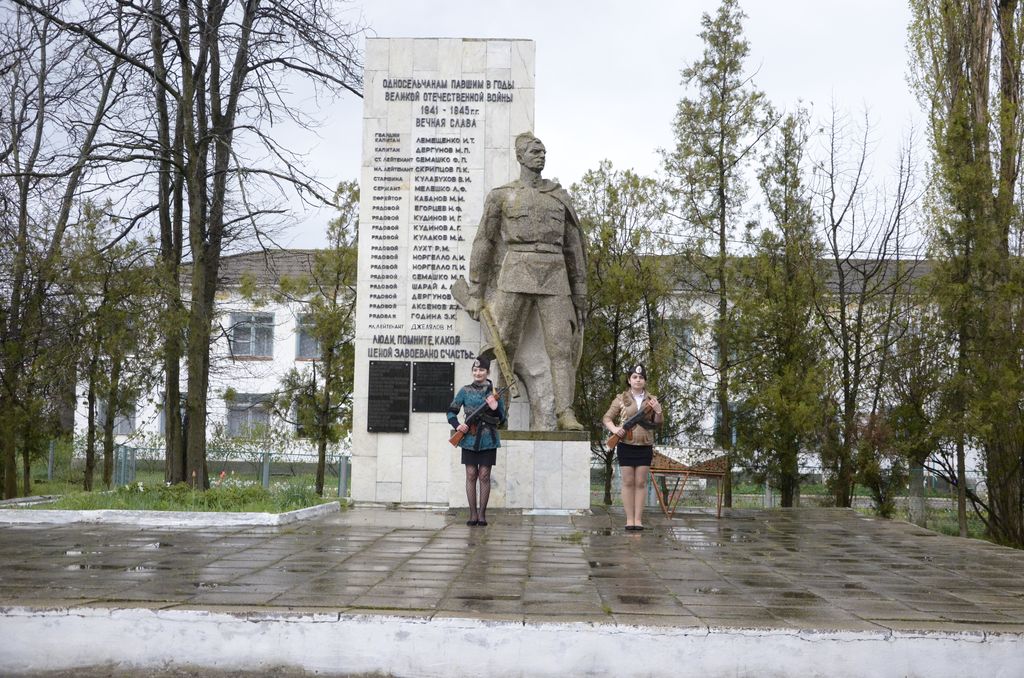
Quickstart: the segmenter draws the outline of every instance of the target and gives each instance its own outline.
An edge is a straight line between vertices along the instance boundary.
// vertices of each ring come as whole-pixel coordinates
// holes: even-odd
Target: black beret
[[[627,373],[628,375],[637,374],[641,376],[646,380],[647,376],[645,368],[642,364],[637,363],[637,364],[631,366]]]

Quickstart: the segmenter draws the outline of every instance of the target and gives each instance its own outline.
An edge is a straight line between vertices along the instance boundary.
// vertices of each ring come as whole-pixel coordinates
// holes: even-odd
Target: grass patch
[[[75,492],[64,496],[56,502],[28,507],[32,509],[97,510],[105,509],[126,510],[228,512],[257,512],[280,513],[334,501],[318,496],[311,485],[303,482],[276,483],[268,490],[258,484],[226,481],[204,492],[195,490],[183,483],[170,486],[159,484],[148,485],[139,482],[118,488],[111,492]]]
[[[928,507],[926,515],[926,527],[936,532],[950,536],[959,536],[959,525],[956,508],[942,509]],[[988,539],[984,523],[974,512],[968,505],[967,522],[968,537],[979,539]],[[898,509],[895,517],[909,521],[909,514],[904,510]]]
[[[47,482],[45,476],[38,477],[33,481],[31,495],[35,496],[46,495],[60,495],[87,494],[83,490],[83,473],[79,468],[74,476],[57,478]],[[237,474],[232,472],[221,478],[211,471],[211,482],[212,486],[231,484],[258,485],[262,482],[260,474]],[[275,473],[272,477],[272,485],[284,485],[289,484],[314,486],[315,481],[315,473],[281,474]],[[144,487],[150,488],[164,485],[164,472],[159,469],[138,469],[133,484],[142,483]],[[336,474],[333,478],[329,476],[324,481],[324,497],[337,498],[338,483]],[[102,480],[102,469],[98,468],[94,476],[94,491],[101,492],[105,489]]]
[[[948,509],[944,508],[926,507],[926,529],[949,536],[959,536],[959,527],[956,508]],[[967,537],[991,541],[985,531],[985,524],[969,507],[967,519]],[[898,506],[891,519],[911,522],[908,510]],[[883,518],[872,508],[857,508],[854,510],[863,515],[878,518]]]
[[[561,535],[557,538],[561,541],[567,542],[575,544],[582,544],[584,537],[584,533],[577,530],[568,535]]]

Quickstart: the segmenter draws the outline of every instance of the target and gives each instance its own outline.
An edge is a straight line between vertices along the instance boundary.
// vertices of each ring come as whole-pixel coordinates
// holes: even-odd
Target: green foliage
[[[304,482],[276,483],[269,491],[258,484],[228,481],[215,482],[208,491],[198,491],[187,483],[146,485],[140,482],[120,487],[109,493],[77,493],[66,496],[54,503],[35,505],[34,509],[94,510],[103,509],[130,510],[228,512],[264,512],[279,513],[324,503],[312,486]]]
[[[675,148],[662,153],[675,213],[683,220],[679,229],[680,251],[687,273],[679,279],[703,304],[714,300],[713,318],[710,322],[710,347],[694,353],[715,355],[714,364],[702,363],[692,382],[695,389],[707,389],[700,400],[692,400],[691,419],[697,420],[709,406],[717,409],[714,446],[727,452],[732,448],[732,399],[735,391],[731,376],[734,358],[731,331],[735,325],[734,304],[742,292],[734,284],[729,245],[743,216],[747,193],[744,175],[762,139],[775,124],[763,93],[754,86],[744,67],[750,48],[743,34],[743,13],[737,0],[723,0],[714,16],[702,15],[700,36],[705,46],[702,57],[681,71],[686,94],[679,103],[673,125]],[[731,475],[725,476],[725,504],[731,505]]]
[[[1024,548],[1024,385],[1024,268],[1020,264],[1021,222],[1021,141],[1024,136],[1024,117],[1021,110],[1022,49],[1024,45],[1024,14],[1007,6],[996,13],[989,2],[955,3],[936,0],[913,0],[910,37],[914,84],[928,110],[935,180],[931,194],[930,231],[931,254],[936,261],[931,298],[950,337],[954,337],[954,365],[945,392],[949,406],[936,426],[951,433],[957,449],[957,465],[963,469],[963,448],[973,445],[983,453],[988,497],[970,496],[986,519],[993,540]],[[967,492],[962,470],[958,470],[956,481],[963,494]],[[961,505],[961,529],[965,529],[966,511]]]
[[[292,369],[283,377],[275,408],[281,418],[296,424],[302,432],[316,442],[318,450],[317,492],[323,493],[325,455],[327,446],[337,444],[351,429],[351,394],[353,385],[355,356],[354,352],[357,251],[356,243],[359,190],[355,181],[340,183],[334,195],[338,214],[328,225],[328,247],[315,253],[309,276],[282,280],[275,294],[299,306],[300,318],[319,348],[318,359],[303,367]]]
[[[588,253],[588,293],[582,357],[577,373],[577,405],[581,420],[591,422],[592,449],[608,466],[613,456],[600,444],[607,434],[600,422],[614,395],[626,389],[625,372],[628,365],[641,362],[648,366],[649,388],[665,406],[666,420],[662,435],[671,438],[679,427],[682,410],[677,385],[685,363],[679,360],[678,335],[685,330],[684,321],[666,319],[678,315],[669,311],[674,287],[674,273],[669,258],[656,255],[667,246],[661,234],[666,209],[661,186],[652,179],[639,176],[630,170],[616,171],[609,161],[603,161],[597,169],[589,171],[572,189],[576,201]]]
[[[744,68],[750,47],[743,35],[744,14],[736,0],[723,0],[714,16],[703,14],[701,21],[704,50],[702,58],[682,70],[683,83],[692,93],[679,101],[673,127],[677,146],[664,156],[666,170],[671,177],[674,196],[678,199],[684,215],[697,233],[713,239],[711,247],[717,247],[718,232],[731,227],[747,195],[742,174],[757,142],[773,125],[764,94],[753,86]]]
[[[254,273],[250,271],[244,271],[241,275],[239,281],[239,294],[253,305],[254,308],[260,308],[266,304],[266,295],[264,290]]]
[[[888,405],[885,415],[891,436],[890,443],[897,454],[908,463],[922,465],[945,442],[950,440],[952,433],[943,424],[951,420],[947,413],[949,402],[944,395],[944,387],[950,378],[953,367],[953,357],[949,352],[948,337],[937,319],[925,309],[917,308],[915,313],[906,312],[899,315],[905,320],[898,329],[900,335],[892,347],[886,370],[883,396]]]
[[[80,319],[73,312],[74,281],[63,251],[71,222],[97,220],[83,193],[93,196],[105,181],[95,181],[93,157],[106,113],[122,92],[126,79],[113,77],[123,61],[90,58],[83,42],[57,29],[53,22],[21,7],[6,11],[0,21],[0,51],[5,55],[0,82],[0,118],[5,119],[0,167],[3,201],[0,211],[0,392],[0,480],[5,498],[18,496],[20,479],[23,493],[31,492],[28,463],[40,453],[40,442],[63,433],[60,414],[67,399],[74,400],[75,368],[79,355]],[[24,475],[19,479],[15,462],[20,458]],[[105,163],[117,152],[104,148]]]
[[[944,509],[928,509],[926,519],[928,528],[936,532],[950,536],[960,536],[960,530],[956,510]],[[979,539],[987,539],[987,531],[984,519],[972,513],[968,516],[967,525],[967,537]],[[908,519],[904,512],[899,511],[893,516],[902,519]]]
[[[799,482],[799,457],[815,446],[827,379],[823,357],[823,337],[813,318],[823,286],[820,261],[821,245],[814,236],[814,223],[802,176],[802,160],[807,138],[805,114],[787,115],[767,153],[759,177],[772,221],[756,235],[753,256],[739,264],[745,294],[734,302],[738,317],[731,331],[735,339],[734,348],[739,360],[737,368],[737,393],[741,402],[737,414],[737,449],[749,466],[770,478],[773,485],[781,489],[783,507],[792,505]]]
[[[87,463],[84,484],[88,489],[92,484],[92,460],[97,455],[96,438],[101,442],[104,457],[108,459],[102,481],[107,486],[111,483],[109,458],[113,450],[113,428],[116,417],[132,413],[139,398],[156,384],[159,372],[160,305],[157,301],[160,287],[159,272],[155,266],[153,242],[120,237],[121,224],[108,214],[111,206],[82,205],[82,219],[69,228],[62,256],[70,302],[69,312],[76,326],[76,360],[79,373],[86,384],[88,402],[92,402],[91,419],[95,434],[89,437],[86,451]],[[107,416],[98,417],[100,403]]]

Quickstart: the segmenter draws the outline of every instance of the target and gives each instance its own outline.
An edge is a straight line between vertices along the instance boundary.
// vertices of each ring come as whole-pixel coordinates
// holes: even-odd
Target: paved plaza
[[[113,610],[181,620],[194,613],[246,620],[405,620],[419,625],[479,623],[504,628],[594,629],[606,633],[651,629],[697,638],[713,633],[833,634],[837,638],[965,638],[976,644],[1001,639],[999,655],[1024,660],[1024,553],[981,541],[950,538],[905,523],[870,518],[843,509],[731,510],[718,520],[711,512],[693,510],[670,519],[650,513],[645,533],[626,533],[621,516],[600,511],[584,516],[527,516],[494,512],[487,528],[467,528],[464,514],[356,509],[284,527],[154,528],[87,524],[0,526],[0,599],[7,630],[37,618],[103,618]]]

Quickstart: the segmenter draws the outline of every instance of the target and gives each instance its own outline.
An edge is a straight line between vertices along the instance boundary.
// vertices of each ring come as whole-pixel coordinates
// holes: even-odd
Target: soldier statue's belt
[[[557,254],[562,252],[562,246],[560,245],[545,243],[510,243],[507,250],[521,252],[548,253]]]

